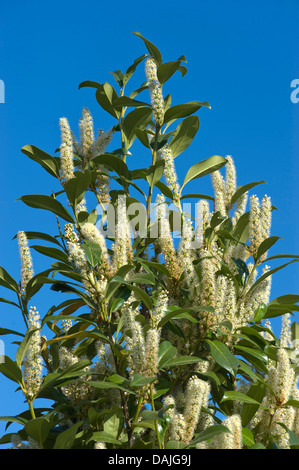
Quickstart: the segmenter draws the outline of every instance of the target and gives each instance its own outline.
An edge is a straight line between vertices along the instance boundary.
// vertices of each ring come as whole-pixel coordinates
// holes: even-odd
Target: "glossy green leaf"
[[[26,195],[18,198],[27,205],[34,208],[46,210],[52,212],[59,217],[71,223],[75,223],[71,215],[58,200],[46,195]]]
[[[126,84],[131,77],[135,71],[137,67],[147,56],[147,54],[145,54],[141,56],[134,60],[134,63],[130,66],[129,66],[124,75],[123,82],[124,85],[127,85]]]
[[[210,352],[215,362],[228,371],[235,377],[238,367],[238,363],[235,357],[230,351],[226,345],[217,340],[208,340],[204,340],[208,345],[210,349]]]
[[[101,264],[102,255],[102,251],[100,246],[96,243],[89,240],[85,240],[82,246],[82,248],[85,254],[87,260],[90,264],[92,267],[96,267],[97,265]]]
[[[242,442],[246,447],[250,447],[254,445],[255,443],[254,435],[253,434],[251,430],[247,428],[242,428]]]
[[[35,329],[27,331],[27,332],[24,338],[18,348],[16,355],[16,363],[18,367],[21,367],[24,358],[32,340],[34,335],[38,329],[39,328],[35,328]]]
[[[264,255],[280,238],[281,240],[281,237],[276,236],[272,236],[262,241],[257,251],[257,253],[255,257],[255,261],[259,260],[263,254]]]
[[[181,122],[177,128],[174,136],[171,140],[168,146],[172,153],[173,158],[174,158],[181,154],[185,150],[187,149],[192,142],[199,128],[199,121],[198,116],[190,116],[185,119]]]
[[[85,170],[84,172],[75,171],[73,177],[65,183],[64,187],[69,200],[73,206],[77,206],[82,200],[91,182],[91,175],[89,171]]]
[[[168,341],[164,341],[160,344],[158,356],[158,360],[159,368],[163,368],[165,363],[173,358],[177,353],[177,349]]]
[[[221,424],[217,425],[213,425],[198,433],[196,437],[189,443],[187,447],[192,447],[201,442],[203,442],[212,439],[216,436],[225,432],[226,433],[230,433],[230,430],[225,426]]]
[[[29,436],[33,439],[39,444],[41,449],[43,443],[46,439],[49,433],[52,426],[52,424],[51,420],[46,417],[38,417],[38,418],[28,421],[25,425],[25,430]]]
[[[161,85],[171,78],[171,77],[176,71],[181,70],[181,72],[184,72],[184,70],[180,69],[181,60],[177,60],[175,61],[168,62],[162,64],[158,66],[157,73],[158,79]]]
[[[221,398],[221,403],[225,401],[231,401],[229,400],[236,401],[243,403],[247,403],[252,404],[259,405],[259,402],[243,393],[236,391],[226,391],[224,394],[222,400]]]
[[[192,101],[187,103],[183,104],[176,105],[171,107],[165,112],[164,117],[164,124],[175,119],[183,118],[189,116],[197,111],[202,107],[206,107],[210,109],[211,108],[209,103],[207,102]]]
[[[82,420],[70,426],[67,430],[66,430],[59,434],[55,442],[54,449],[71,449],[73,445],[77,435],[79,427],[83,424],[83,420]]]
[[[165,362],[163,362],[163,366],[160,368],[167,369],[173,367],[183,366],[184,365],[193,364],[201,362],[201,359],[197,357],[193,356],[177,356],[172,359],[170,359]]]
[[[150,55],[155,59],[158,65],[160,65],[162,62],[162,57],[161,53],[157,47],[151,42],[145,38],[143,36],[140,32],[133,32],[131,33],[142,39],[145,45],[148,50]]]
[[[17,283],[6,270],[2,267],[0,267],[0,285],[9,289],[17,293],[19,293],[19,287]]]
[[[265,303],[261,303],[258,308],[255,312],[254,317],[252,321],[254,322],[258,322],[262,321],[265,317],[267,312],[267,306]]]
[[[108,170],[115,171],[119,176],[123,176],[129,179],[130,179],[130,174],[127,166],[125,162],[119,157],[115,155],[106,153],[105,155],[101,155],[93,159],[92,162],[97,165],[101,165],[108,169]]]
[[[152,115],[152,109],[148,107],[139,107],[126,115],[123,121],[123,128],[127,141],[127,147],[129,148],[132,144],[136,138],[135,129],[137,128],[143,130],[149,123],[151,119]]]
[[[119,118],[119,113],[114,107],[113,103],[118,97],[118,96],[115,90],[109,83],[105,82],[104,84],[97,84],[96,91],[96,97],[97,101],[102,108],[110,114],[117,119]]]
[[[232,206],[241,196],[247,192],[252,188],[260,184],[266,184],[266,182],[262,180],[262,181],[250,183],[243,186],[239,186],[236,190],[232,197],[230,202],[230,206]]]
[[[150,106],[148,103],[136,100],[126,96],[122,96],[116,99],[115,98],[114,105],[115,109],[120,109],[124,107],[137,107],[135,108],[142,107],[148,107]]]
[[[218,170],[222,167],[227,163],[227,159],[217,155],[215,155],[194,165],[189,169],[186,175],[183,183],[182,188],[190,181],[204,176]]]
[[[39,253],[40,253],[47,256],[61,261],[65,263],[69,262],[68,261],[68,255],[61,250],[58,249],[53,247],[43,246],[37,245],[33,245],[30,247]]]
[[[21,370],[18,366],[15,361],[14,361],[8,356],[3,355],[5,356],[2,356],[2,363],[0,360],[0,373],[1,373],[11,380],[15,382],[20,384],[22,381],[22,374]]]
[[[54,237],[48,234],[41,232],[28,231],[24,232],[28,240],[34,239],[38,239],[50,242],[55,244],[61,246],[58,240]],[[15,235],[14,239],[17,238],[17,235]]]
[[[20,150],[27,156],[34,161],[38,163],[50,174],[55,177],[59,179],[59,167],[57,159],[56,159],[47,153],[33,145],[26,145]]]

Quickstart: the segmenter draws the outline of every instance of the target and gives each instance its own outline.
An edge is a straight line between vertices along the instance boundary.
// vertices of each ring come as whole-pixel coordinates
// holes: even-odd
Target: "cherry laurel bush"
[[[0,364],[0,372],[14,382],[25,398],[26,409],[16,416],[5,416],[6,430],[0,441],[14,449],[206,449],[299,448],[299,392],[297,388],[299,325],[290,318],[298,309],[299,295],[287,294],[270,301],[272,274],[298,260],[298,255],[267,255],[279,238],[270,234],[273,207],[269,196],[259,197],[249,192],[263,181],[238,186],[233,158],[214,155],[191,166],[180,183],[174,162],[191,144],[199,128],[198,109],[211,107],[207,102],[192,101],[184,104],[172,104],[172,97],[165,92],[167,82],[176,72],[184,76],[187,72],[185,56],[165,63],[158,48],[136,31],[147,52],[135,60],[124,74],[120,69],[112,72],[118,91],[109,83],[86,81],[79,86],[93,88],[98,105],[116,122],[112,127],[95,132],[92,114],[84,107],[77,139],[66,117],[60,118],[61,139],[58,156],[52,156],[33,145],[24,146],[21,151],[48,172],[59,184],[51,195],[25,195],[19,199],[32,208],[46,210],[57,220],[56,234],[19,230],[17,236],[21,265],[21,279],[16,281],[4,268],[0,268],[0,284],[14,296],[13,300],[1,298],[1,302],[12,304],[20,313],[25,326],[22,332],[1,328],[1,335],[16,335],[17,350],[15,359],[5,356]],[[49,295],[49,289],[62,298],[59,306],[53,305],[41,315],[33,298],[42,289]],[[208,175],[211,179],[214,195],[185,192],[186,185]],[[44,271],[35,274],[32,259],[33,250],[52,259]],[[127,89],[143,63],[144,81],[132,92]],[[271,318],[282,317],[281,334],[279,338],[272,331]],[[286,258],[284,264],[272,268],[269,263]],[[41,240],[43,244],[28,245],[33,240]],[[138,99],[140,94],[149,98],[149,102]],[[12,423],[18,430],[10,433]]]

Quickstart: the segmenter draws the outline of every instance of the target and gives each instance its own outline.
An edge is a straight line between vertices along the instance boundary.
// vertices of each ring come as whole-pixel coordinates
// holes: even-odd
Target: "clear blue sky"
[[[185,154],[176,160],[179,177],[183,178],[189,166],[212,155],[233,155],[238,171],[238,185],[263,179],[268,182],[254,191],[261,197],[266,193],[272,197],[272,202],[280,210],[273,213],[272,234],[283,237],[271,252],[298,254],[299,145],[298,132],[299,105],[291,102],[291,81],[299,77],[298,39],[299,4],[297,0],[256,0],[246,3],[235,0],[224,2],[220,0],[180,2],[176,0],[154,3],[85,0],[15,1],[2,0],[0,7],[0,78],[5,84],[5,103],[0,105],[1,166],[0,205],[2,222],[0,264],[15,277],[19,277],[19,261],[16,241],[12,239],[18,230],[53,231],[54,218],[45,213],[29,208],[16,199],[25,194],[41,193],[50,194],[56,188],[54,179],[21,153],[20,148],[30,143],[52,154],[59,145],[59,117],[66,116],[76,132],[83,105],[89,107],[93,114],[96,127],[107,130],[112,122],[97,105],[92,89],[78,90],[78,84],[84,80],[113,81],[109,71],[127,68],[135,58],[146,52],[142,41],[129,33],[139,31],[159,47],[165,61],[177,59],[183,53],[187,58],[188,73],[183,79],[179,74],[168,82],[167,89],[173,96],[173,103],[181,103],[193,100],[209,101],[213,109],[202,109],[199,113],[201,125],[195,141]],[[14,394],[15,385],[0,376],[0,415],[17,413],[24,410],[21,392]],[[272,298],[289,293],[298,294],[298,281],[299,269],[296,263],[273,277]],[[16,310],[0,303],[0,326],[18,329],[23,327]],[[189,186],[190,192],[211,192],[210,179],[206,178]],[[52,302],[44,289],[36,306],[43,315]],[[5,335],[5,352],[14,357],[16,346],[10,344],[13,338]],[[41,262],[41,257],[33,255],[37,272]],[[7,292],[0,287],[0,296],[5,297]],[[144,81],[142,65],[139,80]],[[5,427],[0,424],[0,436]],[[131,158],[143,158],[138,154]]]

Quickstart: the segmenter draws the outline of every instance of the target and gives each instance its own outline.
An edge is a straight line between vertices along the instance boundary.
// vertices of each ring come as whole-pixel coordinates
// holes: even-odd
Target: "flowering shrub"
[[[299,448],[299,392],[297,386],[297,354],[298,324],[290,321],[290,315],[298,309],[299,295],[285,295],[270,301],[271,279],[273,274],[298,259],[298,255],[267,255],[279,238],[270,234],[273,207],[269,195],[261,199],[248,193],[263,181],[237,186],[236,171],[232,157],[212,156],[190,167],[180,185],[175,168],[175,159],[189,147],[199,128],[198,110],[210,103],[197,101],[172,105],[171,95],[163,96],[163,85],[176,72],[186,75],[185,57],[164,64],[159,49],[139,33],[134,33],[143,40],[148,53],[136,59],[124,74],[119,70],[112,72],[120,92],[108,83],[84,82],[79,87],[93,87],[99,105],[116,120],[113,128],[95,134],[92,114],[84,107],[77,140],[66,117],[60,119],[61,140],[58,157],[54,157],[32,145],[27,145],[21,150],[61,184],[53,195],[25,195],[20,198],[27,206],[55,213],[58,233],[22,232],[17,234],[21,263],[21,281],[15,281],[4,268],[0,268],[0,284],[14,294],[25,325],[24,333],[1,328],[1,333],[21,336],[15,360],[6,356],[0,366],[0,372],[16,383],[29,406],[19,416],[6,416],[8,432],[11,422],[19,423],[20,431],[3,435],[0,444],[11,443],[12,448],[181,449]],[[53,290],[68,298],[41,316],[33,299],[41,288]],[[182,193],[188,183],[207,175],[212,178],[214,196]],[[149,165],[131,170],[127,164],[135,140],[149,156]],[[55,260],[46,271],[34,274],[31,249]],[[128,95],[127,86],[136,69],[144,61],[146,81]],[[277,338],[272,331],[270,319],[281,315],[282,319],[281,337]],[[35,408],[35,399],[46,399],[51,408]],[[271,269],[269,262],[282,258],[289,258],[285,264]],[[143,91],[149,94],[151,104],[135,99]],[[192,217],[186,200],[195,200],[196,214]],[[40,239],[48,244],[28,246],[32,239]],[[107,151],[114,144],[115,151]]]

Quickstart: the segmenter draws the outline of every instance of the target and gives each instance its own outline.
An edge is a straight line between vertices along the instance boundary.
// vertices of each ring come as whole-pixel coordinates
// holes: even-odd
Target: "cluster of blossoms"
[[[263,442],[271,436],[275,436],[278,446],[283,449],[289,448],[289,437],[288,433],[280,424],[284,425],[297,436],[299,432],[299,411],[296,406],[292,406],[292,402],[288,403],[290,399],[299,400],[298,377],[296,370],[296,362],[293,363],[290,357],[290,352],[294,349],[291,339],[291,335],[289,314],[285,314],[282,319],[282,326],[280,340],[280,347],[277,352],[277,359],[270,360],[268,371],[266,378],[267,388],[265,396],[261,407],[250,422],[250,427],[257,430],[256,437],[257,441]],[[270,329],[272,324],[267,324]]]
[[[162,127],[164,119],[164,102],[162,92],[162,88],[157,75],[157,65],[155,59],[149,56],[145,63],[145,72],[149,87],[154,118],[156,122],[157,126]]]
[[[29,311],[28,320],[29,325],[28,328],[29,331],[34,331],[30,340],[30,343],[23,361],[23,372],[25,387],[25,393],[28,399],[30,400],[34,399],[38,391],[42,381],[43,363],[41,353],[41,337],[40,330],[41,326],[39,313],[35,307],[31,307]]]
[[[26,288],[27,284],[34,274],[32,259],[26,235],[23,231],[19,231],[17,235],[18,240],[19,250],[21,265],[21,293],[24,295],[26,292]]]
[[[197,203],[196,214],[196,228],[185,216],[179,248],[175,248],[175,244],[165,202],[164,196],[158,196],[156,202],[157,206],[156,217],[160,224],[161,233],[158,242],[158,249],[171,276],[166,280],[167,289],[170,294],[169,302],[183,306],[188,306],[188,299],[182,297],[177,286],[186,287],[190,294],[190,306],[199,307],[198,314],[202,319],[201,325],[197,327],[193,325],[194,338],[198,338],[206,331],[217,328],[223,321],[229,321],[234,331],[250,322],[261,303],[268,304],[270,295],[271,283],[270,267],[265,265],[262,270],[264,280],[255,286],[258,274],[258,267],[252,263],[245,264],[248,256],[256,252],[261,242],[270,235],[271,215],[271,200],[266,195],[258,212],[255,205],[251,204],[249,215],[249,245],[244,241],[238,243],[233,241],[224,245],[220,242],[216,231],[210,227],[213,214],[219,211],[223,221],[231,220],[232,228],[236,227],[239,220],[245,213],[248,196],[247,191],[238,199],[233,217],[228,220],[231,207],[231,200],[237,189],[236,178],[236,172],[232,156],[227,156],[226,175],[225,179],[218,170],[211,175],[215,193],[215,207],[214,212],[210,212],[208,201],[202,200]],[[242,285],[237,285],[235,276],[239,273],[237,263],[245,265],[244,277],[245,281]],[[214,311],[200,310],[204,307],[213,307]],[[257,239],[257,226],[260,230],[260,235]],[[229,270],[223,271],[223,262]],[[250,199],[256,201],[256,196]],[[265,253],[260,263],[265,259]],[[183,349],[187,346],[180,344]]]
[[[164,168],[163,175],[168,188],[172,191],[173,195],[173,200],[176,205],[179,206],[180,196],[180,188],[179,184],[177,180],[177,176],[175,168],[173,155],[171,149],[165,146],[160,150],[159,149],[157,156],[158,160],[164,161]]]
[[[210,386],[208,382],[201,380],[196,376],[192,376],[188,381],[185,392],[179,392],[176,397],[169,395],[164,399],[164,405],[166,408],[166,414],[170,419],[169,431],[168,429],[170,439],[176,441],[181,441],[188,444],[192,439],[200,421],[202,407],[207,407],[210,393]]]
[[[100,128],[96,137],[94,133],[94,125],[92,116],[90,112],[87,108],[83,108],[83,113],[82,117],[79,121],[79,130],[80,138],[79,143],[71,130],[68,120],[64,117],[60,119],[61,139],[60,151],[61,169],[61,179],[63,184],[67,183],[74,175],[75,167],[84,169],[94,158],[104,153],[112,139],[115,130],[111,129],[105,132]],[[97,191],[99,201],[103,204],[109,203],[109,175],[103,166],[97,165],[97,178],[95,182],[95,187]],[[78,212],[86,210],[85,200],[82,200],[77,210]]]
[[[159,324],[166,312],[168,299],[166,290],[162,290],[158,293],[154,309],[151,313],[152,326],[147,331],[145,335],[138,317],[140,310],[139,306],[133,307],[136,300],[133,295],[125,302],[122,308],[122,312],[124,323],[125,339],[128,351],[128,361],[129,373],[131,377],[135,374],[140,374],[146,377],[156,376],[158,371],[158,354],[160,342],[161,330]]]

